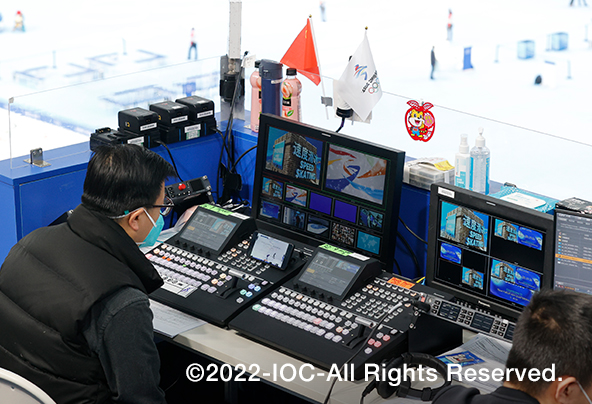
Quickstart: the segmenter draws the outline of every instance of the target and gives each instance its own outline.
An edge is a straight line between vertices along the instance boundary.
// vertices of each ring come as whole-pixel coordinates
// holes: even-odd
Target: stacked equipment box
[[[138,137],[139,136],[143,137],[143,144],[145,147],[152,148],[159,145],[160,137],[160,132],[158,126],[158,114],[154,112],[138,107],[120,111],[118,113],[119,132],[125,135]]]

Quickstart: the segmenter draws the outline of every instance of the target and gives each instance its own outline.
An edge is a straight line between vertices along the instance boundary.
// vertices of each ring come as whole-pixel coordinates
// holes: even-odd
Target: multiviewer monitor
[[[426,280],[427,285],[452,294],[459,300],[468,302],[474,306],[515,320],[534,293],[541,289],[551,287],[553,272],[553,216],[494,198],[446,184],[434,184],[431,189]]]
[[[262,114],[260,120],[257,159],[253,195],[253,215],[261,222],[279,232],[314,246],[327,243],[377,259],[383,263],[388,270],[392,270],[403,174],[404,152],[370,143],[362,140],[271,115]]]
[[[592,294],[592,215],[565,210],[557,209],[555,213],[555,235],[556,239],[555,250],[554,275],[553,287],[556,289],[568,289],[583,293]]]

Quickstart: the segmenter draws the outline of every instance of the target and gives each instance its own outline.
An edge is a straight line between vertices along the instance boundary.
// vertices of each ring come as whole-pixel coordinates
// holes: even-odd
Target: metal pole
[[[11,116],[11,105],[14,101],[14,97],[10,97],[8,100],[7,110],[8,114],[8,118],[9,136],[8,138],[9,142],[9,147],[10,165],[11,169],[13,166],[12,145],[12,139]]]

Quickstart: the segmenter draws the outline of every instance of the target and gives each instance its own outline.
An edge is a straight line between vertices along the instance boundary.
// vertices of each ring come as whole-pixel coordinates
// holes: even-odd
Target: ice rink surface
[[[492,150],[492,178],[502,181],[512,181],[512,171],[503,171],[504,157],[510,148],[519,148],[509,159],[525,159],[518,169],[531,177],[538,175],[537,166],[569,167],[564,176],[578,178],[583,185],[592,174],[592,168],[584,159],[592,154],[592,109],[588,97],[592,87],[592,20],[592,6],[569,5],[569,0],[517,0],[479,1],[461,0],[379,1],[327,0],[324,22],[318,0],[293,2],[270,0],[243,0],[242,5],[242,49],[263,58],[279,61],[305,23],[308,16],[312,15],[322,74],[335,79],[340,77],[348,59],[363,39],[365,27],[385,96],[379,105],[388,103],[387,98],[425,100],[442,109],[445,123],[475,119],[475,127],[455,129],[451,124],[439,130],[447,139],[437,139],[437,129],[431,148],[425,148],[425,156],[441,155],[453,162],[459,133],[469,132],[471,146],[478,126],[485,124],[485,135]],[[172,65],[187,62],[191,27],[195,28],[200,59],[219,57],[227,52],[229,1],[182,0],[166,3],[149,0],[141,2],[107,0],[91,3],[63,0],[58,2],[26,1],[5,1],[0,6],[0,104],[5,105],[9,97],[24,99],[29,94],[60,86],[60,82],[49,75],[45,83],[32,86],[15,80],[14,72],[44,66],[62,71],[84,63],[89,57],[113,53],[130,55],[141,50],[164,56],[164,63]],[[354,129],[346,126],[343,132],[368,132],[361,137],[405,150],[415,157],[422,157],[423,149],[419,149],[399,127],[403,117],[393,113],[392,122],[397,122],[397,131],[386,127],[388,111],[376,108],[372,125],[356,124]],[[55,147],[76,142],[81,135],[44,122],[31,123],[20,120],[18,132],[30,137],[35,132],[55,140]],[[0,110],[0,159],[7,159],[8,113]],[[568,33],[568,50],[548,51],[549,35],[558,32]],[[517,43],[524,40],[535,41],[535,56],[530,59],[518,59]],[[499,144],[492,137],[505,128],[518,128],[516,138]],[[572,185],[567,189],[556,188],[555,197],[592,195],[592,191],[580,192]],[[12,31],[16,10],[23,11],[26,32]],[[473,70],[462,70],[463,49],[471,46]],[[438,62],[434,80],[430,80],[430,51],[434,45]],[[551,170],[542,171],[540,184],[527,185],[536,191],[543,192]],[[453,13],[452,41],[446,41],[446,27],[449,8]],[[70,107],[61,116],[83,117],[93,111],[77,111]],[[139,67],[122,64],[123,68],[110,74],[128,74]],[[13,139],[13,155],[27,154],[18,149],[19,139]],[[325,127],[321,121],[308,112],[313,124]],[[543,77],[542,85],[533,85],[537,74]],[[326,127],[335,130],[335,122],[331,120]],[[305,104],[303,115],[307,123],[307,108]],[[92,106],[92,98],[82,104]],[[574,158],[582,164],[574,166]],[[103,126],[115,126],[112,121]]]

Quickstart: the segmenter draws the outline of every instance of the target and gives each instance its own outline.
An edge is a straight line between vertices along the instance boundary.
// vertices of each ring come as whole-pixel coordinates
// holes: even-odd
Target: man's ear
[[[144,214],[143,209],[139,209],[129,214],[126,218],[127,224],[130,228],[132,230],[136,232],[139,230],[140,226],[139,219],[140,221],[140,216]]]
[[[564,376],[557,379],[556,383],[555,394],[555,398],[557,402],[564,404],[575,403],[576,398],[579,396],[580,389],[578,384],[576,378],[571,376]]]

